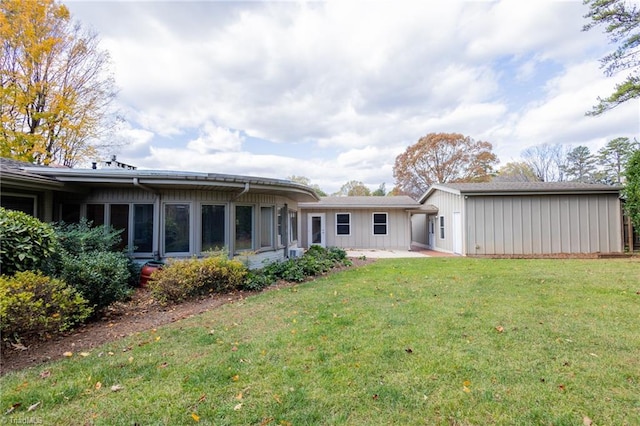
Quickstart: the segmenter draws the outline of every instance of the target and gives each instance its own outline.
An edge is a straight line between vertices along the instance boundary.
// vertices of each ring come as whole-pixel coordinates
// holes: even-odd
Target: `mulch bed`
[[[146,288],[137,288],[129,301],[122,303],[116,303],[109,307],[98,320],[84,324],[70,332],[44,340],[30,342],[23,345],[16,345],[3,341],[0,350],[0,375],[62,358],[65,352],[79,353],[89,351],[101,345],[141,332],[209,311],[228,303],[234,303],[256,293],[247,291],[239,291],[227,294],[216,294],[171,306],[163,306],[153,299]],[[373,262],[376,259],[358,259],[352,258],[353,266],[335,268],[331,273]],[[269,291],[293,285],[295,283],[281,282],[262,291]]]

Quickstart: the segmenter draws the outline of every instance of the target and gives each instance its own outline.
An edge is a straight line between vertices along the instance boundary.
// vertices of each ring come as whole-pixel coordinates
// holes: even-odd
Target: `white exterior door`
[[[457,254],[462,254],[462,221],[460,212],[454,212],[453,215],[452,238],[453,238],[453,252]]]
[[[436,217],[429,217],[428,224],[428,245],[431,249],[435,247],[435,233],[436,221]]]
[[[326,247],[325,228],[325,213],[308,213],[308,236],[309,246],[314,245],[319,245],[322,247]]]

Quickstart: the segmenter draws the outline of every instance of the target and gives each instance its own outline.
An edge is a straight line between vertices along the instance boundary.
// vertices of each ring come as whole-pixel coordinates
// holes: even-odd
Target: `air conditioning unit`
[[[304,253],[304,249],[300,248],[293,248],[289,250],[289,257],[292,258],[296,258],[301,257]]]

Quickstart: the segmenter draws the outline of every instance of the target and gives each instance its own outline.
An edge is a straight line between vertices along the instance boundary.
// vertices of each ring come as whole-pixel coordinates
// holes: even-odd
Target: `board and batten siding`
[[[465,200],[466,204],[464,223],[466,234],[466,254],[473,255],[589,253],[601,252],[606,253],[621,251],[620,202],[616,194],[585,194],[579,195],[474,196],[470,196]]]
[[[308,215],[315,213],[325,213],[325,238],[327,247],[339,247],[345,249],[374,249],[397,250],[408,250],[411,244],[410,231],[410,218],[408,212],[402,209],[386,209],[382,208],[372,209],[352,209],[346,208],[334,209],[305,208],[300,216],[301,225],[299,238],[302,242],[303,247],[309,248],[308,227]],[[337,235],[336,228],[336,213],[350,213],[351,217],[350,228],[350,235]],[[373,235],[373,213],[387,213],[387,235]]]
[[[454,247],[453,240],[453,212],[462,214],[463,206],[462,198],[460,195],[444,191],[438,190],[431,195],[426,203],[438,206],[438,211],[436,218],[434,245],[433,249],[438,251],[453,252]],[[444,216],[445,226],[445,239],[440,238],[440,216]],[[464,215],[462,219],[464,221]]]

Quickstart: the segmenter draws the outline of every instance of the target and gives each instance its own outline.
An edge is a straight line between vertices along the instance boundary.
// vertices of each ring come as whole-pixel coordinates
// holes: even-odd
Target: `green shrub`
[[[340,265],[350,266],[352,262],[346,258],[346,252],[342,249],[334,247],[329,249],[314,245],[307,250],[301,258],[292,258],[282,261],[272,263],[254,273],[261,274],[269,277],[263,280],[270,283],[269,285],[278,280],[283,280],[291,282],[302,282],[308,277],[323,274]],[[250,283],[256,282],[256,285],[260,285],[260,279],[252,277]]]
[[[129,264],[131,260],[123,253],[115,252],[95,251],[97,252],[83,253],[75,256],[67,255],[63,256],[61,276],[67,283],[77,289],[98,312],[116,301],[124,300],[130,295],[131,289],[128,284],[130,277]]]
[[[49,259],[56,250],[56,237],[53,227],[25,213],[0,208],[0,266],[3,274],[13,274],[18,271],[33,270],[41,270],[46,266]]]
[[[242,288],[247,269],[239,260],[230,260],[223,255],[208,257],[202,259],[170,260],[164,268],[154,271],[148,285],[154,297],[162,303],[174,303],[183,301],[196,296],[213,292],[225,292]]]
[[[263,269],[264,273],[276,280],[283,280],[293,282],[301,282],[305,280],[306,276],[300,262],[296,259],[288,259],[283,261],[271,263]]]
[[[65,331],[84,320],[91,314],[91,310],[87,305],[87,301],[78,292],[63,281],[45,276],[38,272],[26,271],[17,273],[13,277],[0,276],[0,331],[4,339],[27,340],[37,336],[43,336]]]
[[[242,288],[246,290],[253,291],[258,291],[263,289],[276,283],[276,279],[271,275],[266,274],[263,270],[249,270],[246,275],[243,284]]]
[[[110,225],[102,225],[93,227],[91,222],[86,220],[86,218],[82,218],[79,223],[67,223],[61,222],[54,225],[55,230],[62,248],[69,254],[73,256],[91,252],[103,252],[118,251],[117,248],[121,242],[121,235],[124,230],[116,230]]]

